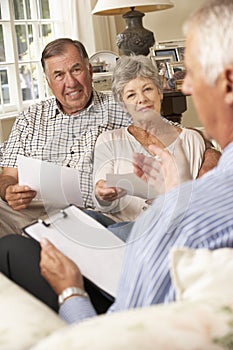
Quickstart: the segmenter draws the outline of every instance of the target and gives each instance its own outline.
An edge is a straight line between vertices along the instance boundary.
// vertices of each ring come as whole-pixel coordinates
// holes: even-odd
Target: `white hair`
[[[147,78],[151,80],[158,89],[159,92],[162,92],[162,83],[160,77],[158,73],[157,66],[155,66],[150,58],[142,55],[138,55],[136,56],[121,56],[121,58],[117,60],[113,73],[112,90],[116,101],[122,101],[122,97],[123,91],[127,83],[133,79],[140,77]]]
[[[209,0],[190,17],[184,26],[184,34],[194,35],[194,39],[198,45],[197,58],[202,67],[204,75],[208,84],[213,85],[220,74],[228,64],[233,64],[233,0]]]

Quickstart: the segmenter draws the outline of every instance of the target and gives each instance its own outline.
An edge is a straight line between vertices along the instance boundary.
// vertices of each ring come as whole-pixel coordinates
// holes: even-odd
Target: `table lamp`
[[[142,12],[149,12],[163,10],[170,8],[174,6],[173,2],[169,0],[102,0],[98,0],[95,7],[92,12],[92,14],[97,15],[118,15],[122,14],[124,19],[126,23],[126,27],[124,31],[117,35],[117,45],[124,55],[137,55],[141,54],[144,55],[148,55],[150,47],[154,45],[155,41],[154,36],[152,32],[144,28],[142,22],[142,18],[145,14]]]

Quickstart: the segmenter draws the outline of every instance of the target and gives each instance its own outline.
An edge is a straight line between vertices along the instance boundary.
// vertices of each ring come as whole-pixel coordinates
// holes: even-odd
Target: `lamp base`
[[[142,18],[145,14],[138,11],[131,10],[122,16],[126,22],[126,29],[121,33],[117,35],[117,44],[119,48],[123,53],[123,54],[128,56],[133,54],[136,55],[143,55],[148,56],[150,47],[154,45],[155,41],[154,36],[152,32],[144,28],[142,22]]]

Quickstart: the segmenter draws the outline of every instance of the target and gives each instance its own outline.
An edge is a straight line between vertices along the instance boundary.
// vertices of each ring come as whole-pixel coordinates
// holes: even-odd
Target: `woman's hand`
[[[162,149],[154,145],[149,145],[150,152],[153,154],[157,154],[155,158],[145,156],[142,154],[135,153],[134,158],[134,170],[135,174],[141,178],[149,184],[153,185],[158,192],[159,193],[163,193],[168,191],[181,184],[182,183],[191,179],[190,170],[189,164],[183,150],[182,144],[180,138],[176,142],[174,150],[174,155],[170,154],[167,150]]]
[[[111,202],[122,197],[126,194],[126,191],[123,189],[115,187],[107,187],[106,185],[106,181],[104,180],[100,180],[96,183],[95,188],[95,196],[96,196],[98,200],[103,201]]]
[[[46,279],[57,295],[61,294],[63,290],[69,287],[76,287],[84,289],[83,278],[79,269],[76,264],[62,253],[50,242],[46,239],[42,239],[40,243],[41,245],[41,253],[40,268],[42,276]]]

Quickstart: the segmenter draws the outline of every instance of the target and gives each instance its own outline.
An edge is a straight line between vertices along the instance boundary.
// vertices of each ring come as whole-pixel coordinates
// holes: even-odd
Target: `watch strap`
[[[77,287],[69,287],[62,291],[62,292],[58,297],[58,302],[59,306],[61,306],[67,298],[68,298],[75,295],[82,297],[89,298],[89,297],[85,290],[82,289]]]

